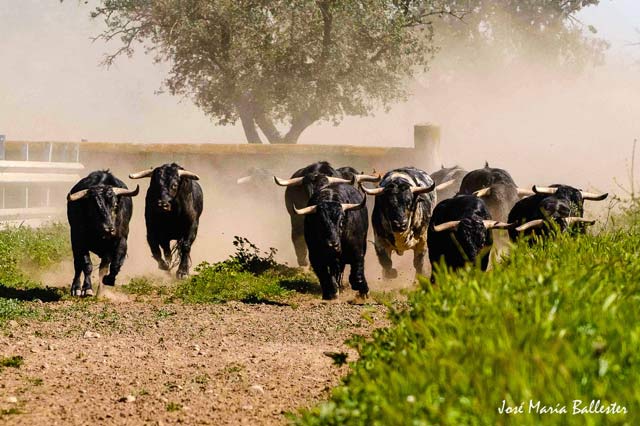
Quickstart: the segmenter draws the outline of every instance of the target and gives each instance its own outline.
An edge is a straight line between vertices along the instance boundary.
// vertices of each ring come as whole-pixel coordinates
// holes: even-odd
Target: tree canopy
[[[170,93],[189,97],[209,116],[221,125],[241,122],[249,143],[262,143],[260,131],[270,143],[296,143],[301,133],[317,120],[328,120],[338,124],[344,116],[362,116],[407,97],[407,79],[427,68],[437,50],[433,28],[442,33],[441,40],[461,40],[467,45],[507,39],[514,50],[522,48],[525,39],[515,37],[513,29],[529,34],[548,37],[558,45],[569,46],[567,39],[573,37],[570,52],[578,48],[588,48],[586,39],[580,40],[570,22],[578,10],[599,0],[351,0],[101,0],[91,16],[105,20],[106,30],[96,38],[120,41],[120,47],[106,58],[107,65],[121,54],[132,55],[135,44],[140,43],[159,61],[168,62],[171,67],[165,83]],[[288,128],[280,133],[278,126]]]

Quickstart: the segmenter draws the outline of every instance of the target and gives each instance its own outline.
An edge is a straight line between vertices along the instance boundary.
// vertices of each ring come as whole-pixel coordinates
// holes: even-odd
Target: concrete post
[[[415,166],[424,170],[429,173],[439,169],[442,163],[440,151],[440,142],[441,134],[440,127],[434,124],[428,123],[423,124],[418,124],[414,125],[414,146],[416,151]]]

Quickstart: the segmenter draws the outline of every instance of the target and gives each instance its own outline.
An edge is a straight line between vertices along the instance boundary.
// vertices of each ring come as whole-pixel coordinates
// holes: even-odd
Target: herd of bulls
[[[375,251],[386,278],[397,277],[391,258],[393,252],[413,251],[413,263],[417,274],[422,274],[426,254],[432,266],[441,262],[455,269],[469,262],[478,263],[483,271],[488,267],[490,249],[493,245],[491,229],[507,229],[512,241],[522,236],[538,236],[529,240],[533,243],[557,231],[584,232],[586,226],[595,222],[583,218],[583,200],[604,200],[608,195],[589,193],[566,185],[534,186],[531,190],[519,189],[507,171],[487,166],[467,173],[459,167],[443,168],[431,174],[413,167],[404,167],[388,171],[383,176],[363,174],[351,167],[333,168],[328,162],[317,162],[298,170],[288,180],[274,177],[276,184],[285,187],[285,204],[291,219],[291,235],[299,266],[307,266],[307,256],[321,284],[323,300],[337,298],[346,264],[350,265],[349,284],[364,298],[369,291],[364,268],[369,222],[373,225]],[[67,197],[67,213],[70,226],[75,273],[71,287],[71,295],[92,296],[90,251],[101,257],[100,270],[103,284],[113,286],[127,253],[127,240],[132,212],[132,197],[139,194],[139,186],[132,190],[108,171],[94,171],[77,183]],[[198,176],[174,163],[130,174],[130,179],[151,178],[145,201],[145,219],[150,250],[160,269],[169,270],[174,266],[171,241],[177,241],[175,248],[178,252],[177,278],[188,276],[191,246],[197,235],[199,219],[203,209],[203,195]],[[373,212],[369,218],[366,195],[375,196]],[[364,186],[366,182],[378,184],[374,189]]]
[[[443,168],[431,175],[414,167],[404,167],[388,171],[382,176],[360,174],[351,167],[335,169],[325,162],[319,162],[298,170],[287,180],[274,177],[277,185],[286,186],[285,201],[291,220],[291,234],[299,265],[306,265],[306,252],[308,248],[310,263],[320,282],[324,299],[337,298],[345,265],[350,265],[349,284],[363,298],[368,292],[364,268],[369,217],[366,204],[366,195],[376,196],[371,221],[373,227],[375,251],[386,278],[397,277],[390,254],[413,250],[413,263],[417,274],[422,274],[424,258],[428,254],[432,267],[442,261],[452,268],[458,268],[469,262],[477,263],[486,271],[493,242],[491,229],[507,229],[511,239],[534,235],[539,237],[528,239],[532,243],[556,231],[573,230],[584,233],[585,226],[595,222],[583,218],[583,200],[604,200],[608,195],[590,193],[565,185],[535,186],[530,190],[518,188],[508,171],[488,166],[468,173],[459,167]],[[364,187],[363,182],[379,182],[376,188]]]

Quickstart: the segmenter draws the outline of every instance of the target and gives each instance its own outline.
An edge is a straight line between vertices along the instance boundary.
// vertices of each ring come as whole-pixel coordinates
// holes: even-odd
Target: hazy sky
[[[241,128],[216,126],[188,101],[156,93],[166,69],[162,66],[152,64],[151,59],[140,52],[130,59],[122,58],[109,70],[98,66],[102,56],[109,49],[103,42],[91,43],[90,38],[101,31],[101,22],[88,19],[91,7],[74,0],[67,0],[62,4],[57,0],[0,0],[0,51],[2,55],[0,70],[0,131],[12,139],[43,140],[77,140],[81,139],[118,141],[245,142]],[[416,115],[406,113],[411,106],[399,105],[387,116],[381,115],[369,120],[347,119],[344,126],[335,128],[329,125],[315,126],[304,133],[301,141],[309,143],[343,143],[341,135],[357,133],[356,144],[397,145],[411,145],[411,121]],[[640,0],[603,0],[599,7],[584,11],[579,18],[586,24],[593,24],[599,28],[601,35],[611,40],[614,46],[611,54],[640,54],[640,47],[633,48],[624,45],[640,38],[633,28],[640,27]],[[376,124],[384,120],[401,121],[400,126],[378,128]]]

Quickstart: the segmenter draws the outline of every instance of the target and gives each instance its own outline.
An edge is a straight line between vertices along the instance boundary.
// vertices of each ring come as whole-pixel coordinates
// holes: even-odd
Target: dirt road
[[[386,325],[385,310],[381,305],[354,306],[347,303],[348,294],[338,302],[324,303],[314,296],[297,295],[290,306],[254,305],[231,303],[220,305],[185,305],[178,303],[166,303],[156,296],[140,298],[119,293],[110,300],[87,302],[65,301],[35,304],[44,314],[36,318],[10,322],[0,333],[0,357],[22,356],[24,360],[19,368],[4,367],[0,373],[0,421],[4,424],[46,424],[50,425],[111,424],[169,424],[260,425],[287,424],[286,413],[311,405],[327,397],[329,391],[347,371],[347,366],[336,367],[325,352],[348,352],[351,361],[356,353],[345,346],[344,340],[354,334],[369,335],[374,328]]]

